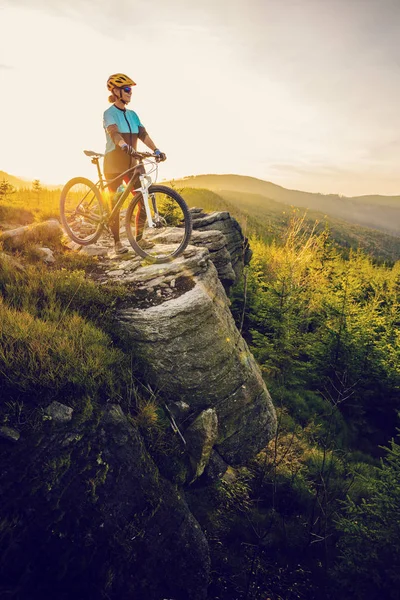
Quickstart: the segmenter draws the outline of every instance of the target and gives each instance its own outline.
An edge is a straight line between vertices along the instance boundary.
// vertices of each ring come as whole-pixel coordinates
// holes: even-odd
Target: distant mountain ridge
[[[4,171],[0,171],[0,181],[6,180],[7,181],[12,185],[17,188],[26,188],[31,186],[32,182],[28,180],[26,180],[10,175]]]
[[[0,181],[5,180],[7,181],[16,188],[19,189],[27,188],[31,188],[33,181],[17,177],[9,174],[3,171],[0,171]],[[41,181],[42,186],[48,189],[57,189],[63,187],[60,185],[49,185]]]
[[[346,254],[351,249],[360,249],[365,253],[378,260],[392,263],[400,259],[400,235],[394,235],[377,229],[359,225],[348,220],[328,215],[324,212],[312,209],[298,208],[289,208],[287,204],[273,200],[261,194],[248,193],[241,191],[219,190],[213,191],[207,188],[189,187],[185,185],[188,179],[169,182],[181,193],[190,207],[202,207],[206,212],[221,211],[227,211],[238,220],[247,235],[256,235],[267,243],[285,236],[291,217],[305,218],[305,224],[310,230],[315,227],[317,232],[321,232],[327,227],[330,233],[330,237],[334,244]]]
[[[323,194],[286,189],[273,183],[251,177],[231,174],[223,175],[215,175],[211,174],[185,177],[181,179],[173,180],[175,187],[205,188],[218,193],[223,191],[259,196],[258,209],[262,208],[262,197],[292,206],[319,211],[328,215],[345,220],[358,225],[382,231],[386,233],[400,237],[400,196],[367,195],[367,196],[348,197],[331,194]],[[246,208],[245,197],[243,207]]]

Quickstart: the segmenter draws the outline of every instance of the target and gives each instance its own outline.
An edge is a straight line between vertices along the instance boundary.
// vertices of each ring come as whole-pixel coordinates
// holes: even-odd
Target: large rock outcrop
[[[271,399],[258,367],[243,338],[237,329],[229,309],[229,302],[209,252],[206,248],[189,246],[182,256],[170,263],[159,265],[142,264],[137,258],[114,262],[103,261],[104,274],[100,279],[118,278],[119,283],[129,285],[132,296],[118,311],[118,320],[125,333],[129,335],[136,352],[143,362],[148,380],[157,387],[168,401],[185,403],[191,409],[184,419],[183,432],[207,408],[215,409],[219,426],[214,447],[227,462],[234,465],[243,463],[265,446],[275,433],[275,414]]]
[[[29,225],[23,226],[13,229],[8,229],[4,231],[0,231],[0,242],[5,249],[15,249],[20,248],[30,242],[35,242],[39,239],[43,241],[49,239],[53,239],[60,238],[62,234],[62,230],[59,222],[55,219],[51,219],[40,223],[33,223]]]

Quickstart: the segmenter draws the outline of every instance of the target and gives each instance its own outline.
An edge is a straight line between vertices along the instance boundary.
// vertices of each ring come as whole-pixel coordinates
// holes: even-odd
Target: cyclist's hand
[[[166,158],[166,154],[162,152],[158,149],[155,149],[154,154],[156,158],[157,161],[160,162],[165,161],[167,157]]]
[[[125,144],[120,146],[123,152],[134,157],[137,156],[137,153],[135,149],[131,146],[127,144]]]

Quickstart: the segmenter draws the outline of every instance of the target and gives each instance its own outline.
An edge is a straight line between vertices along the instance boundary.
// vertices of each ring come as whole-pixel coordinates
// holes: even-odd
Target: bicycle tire
[[[62,190],[60,198],[60,214],[62,225],[68,236],[75,242],[83,246],[87,246],[96,242],[100,236],[104,228],[103,216],[105,211],[101,194],[98,188],[88,179],[81,177],[71,179],[67,182]],[[96,202],[93,208],[89,211],[78,213],[78,220],[71,207],[72,214],[68,217],[66,206],[69,201],[72,206],[77,202],[77,209],[82,203],[85,198],[79,199],[82,192],[71,190],[76,186],[84,186],[92,193],[90,203]],[[93,233],[86,231],[89,235],[84,236],[82,230],[88,229],[88,223],[92,225]],[[72,225],[75,220],[76,228]],[[73,196],[76,195],[76,200]]]
[[[159,185],[151,185],[149,188],[149,204],[152,202],[156,194],[161,194],[166,200],[176,204],[182,217],[179,222],[184,222],[177,227],[166,223],[161,225],[160,229],[157,228],[150,230],[156,238],[160,238],[172,228],[173,228],[178,239],[176,248],[168,250],[166,254],[157,254],[157,243],[153,253],[140,246],[133,231],[133,217],[138,204],[142,199],[142,193],[137,193],[129,205],[127,210],[125,223],[127,236],[130,243],[133,248],[138,255],[155,263],[160,263],[169,262],[181,254],[182,254],[189,243],[192,231],[192,216],[186,203],[182,197],[174,190],[165,186]],[[182,229],[182,234],[179,233]],[[159,215],[157,210],[157,217]],[[163,215],[160,216],[164,219]]]

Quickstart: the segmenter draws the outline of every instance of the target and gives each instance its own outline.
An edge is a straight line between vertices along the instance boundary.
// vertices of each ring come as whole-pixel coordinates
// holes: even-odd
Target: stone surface
[[[232,483],[236,481],[238,477],[237,473],[233,467],[229,466],[228,467],[226,471],[222,477],[222,480],[226,482],[227,483]]]
[[[245,260],[246,254],[245,250],[248,246],[247,240],[243,235],[239,223],[226,212],[203,213],[201,208],[190,209],[193,220],[193,229],[190,244],[195,246],[207,248],[210,253],[210,257],[217,269],[219,277],[226,290],[240,277],[244,264],[248,264]],[[181,238],[181,230],[171,227],[168,231],[152,236],[152,240],[158,243],[172,243]]]
[[[187,445],[187,450],[189,453],[194,473],[192,481],[201,476],[209,460],[212,449],[218,437],[218,419],[216,411],[213,407],[201,412],[194,421],[185,431],[184,435]]]
[[[48,264],[52,264],[55,263],[55,259],[52,250],[46,247],[39,247],[38,250],[41,256],[41,258],[44,262]]]
[[[190,413],[190,405],[183,401],[179,401],[177,402],[171,402],[168,404],[168,408],[169,408],[175,420],[179,422],[187,417]]]
[[[20,272],[26,272],[26,270],[24,266],[16,259],[12,256],[6,253],[2,252],[0,252],[0,261],[7,265],[10,268],[16,270]]]
[[[226,211],[219,212],[205,213],[200,209],[191,209],[193,220],[193,228],[195,233],[218,232],[225,238],[225,248],[230,260],[230,264],[223,269],[219,263],[217,257],[215,257],[215,263],[221,280],[227,291],[231,285],[240,278],[245,265],[249,264],[251,257],[251,251],[247,239],[243,233],[240,224]],[[222,264],[226,265],[226,261]]]
[[[205,469],[204,475],[209,481],[214,482],[220,480],[228,469],[228,465],[214,448],[211,452],[209,461]]]
[[[107,255],[109,251],[109,247],[101,245],[95,245],[93,246],[87,246],[81,247],[81,253],[86,255],[89,256],[105,256]]]
[[[76,252],[82,251],[83,247],[83,246],[73,241],[64,233],[61,238],[62,245],[66,248],[67,248]]]
[[[135,425],[126,416],[119,405],[107,404],[96,409],[92,419],[76,429],[72,422],[61,428],[53,428],[50,421],[44,421],[40,436],[12,445],[3,443],[0,458],[0,501],[4,534],[0,540],[1,554],[7,553],[7,561],[0,561],[0,577],[4,595],[21,599],[40,598],[76,598],[91,598],[159,600],[164,597],[179,600],[206,600],[210,569],[210,559],[207,541],[178,488],[163,477],[149,454]],[[19,543],[9,544],[10,535]]]
[[[14,442],[18,441],[20,438],[20,433],[15,429],[10,427],[4,426],[0,426],[0,437],[7,440]]]
[[[46,414],[50,416],[53,421],[57,423],[66,423],[72,420],[72,416],[73,410],[72,408],[60,403],[57,401],[53,401],[45,410]]]
[[[229,301],[207,250],[190,247],[187,254],[170,264],[143,266],[137,269],[130,280],[143,290],[144,300],[140,306],[133,292],[132,299],[118,313],[119,322],[132,341],[145,366],[149,380],[160,388],[166,396],[176,402],[182,401],[189,404],[192,414],[200,413],[207,408],[215,408],[219,424],[217,444],[218,451],[224,459],[233,464],[241,463],[264,447],[274,434],[276,424],[274,408],[259,369],[245,342],[237,329],[229,309]],[[174,295],[154,296],[154,306],[151,293],[155,293],[154,280],[160,286],[164,282],[171,283],[172,279],[180,280],[179,275],[185,274],[186,287],[174,289]],[[164,293],[165,288],[159,288]]]
[[[218,436],[215,445],[223,459],[233,464],[244,462],[265,446],[274,434],[276,424],[274,408],[258,367],[246,344],[236,327],[229,309],[229,300],[225,293],[240,275],[252,253],[237,221],[225,211],[206,214],[199,207],[190,210],[194,218],[192,239],[183,254],[169,263],[149,264],[133,253],[118,256],[99,257],[101,269],[96,271],[96,279],[103,284],[111,279],[129,287],[131,299],[125,300],[118,313],[118,321],[132,341],[148,375],[150,381],[162,389],[168,403],[187,403],[191,420],[207,408],[215,408],[219,424]],[[166,248],[181,235],[181,230],[172,228],[167,231],[152,232],[152,239],[159,248]],[[111,239],[97,242],[111,248]],[[187,417],[177,417],[177,423],[186,422]]]

